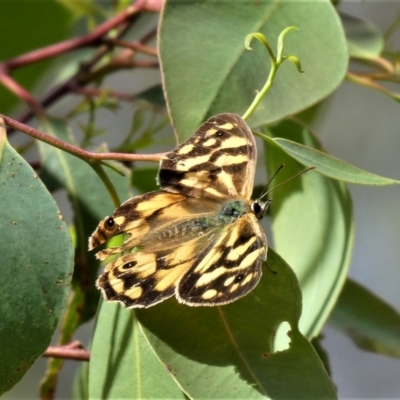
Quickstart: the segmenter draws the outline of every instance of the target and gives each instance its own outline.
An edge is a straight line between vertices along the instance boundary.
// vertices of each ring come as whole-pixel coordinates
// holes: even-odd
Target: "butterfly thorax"
[[[217,218],[227,224],[234,222],[234,221],[250,211],[249,205],[246,201],[242,200],[233,200],[225,203],[222,207],[218,214]]]

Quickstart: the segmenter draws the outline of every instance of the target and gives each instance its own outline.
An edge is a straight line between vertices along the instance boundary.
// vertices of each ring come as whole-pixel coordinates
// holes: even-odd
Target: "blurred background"
[[[326,108],[312,127],[329,153],[370,172],[400,180],[400,119],[399,104],[389,97],[346,81],[326,102]],[[356,235],[350,275],[353,279],[366,287],[400,311],[400,187],[370,187],[350,185],[354,206],[355,229]],[[333,379],[341,399],[400,399],[400,360],[359,350],[348,337],[326,325],[324,330],[322,344],[328,353]],[[373,22],[382,31],[386,30],[400,14],[400,2],[343,1],[338,8],[344,13]],[[134,93],[160,82],[159,72],[154,71],[125,72],[110,78],[106,83],[116,89]],[[116,114],[106,110],[99,112],[96,122],[101,129],[113,132],[112,140],[119,141],[118,132],[127,132],[131,124],[132,107],[124,102]],[[40,359],[21,381],[9,392],[4,395],[4,399],[38,399],[37,385],[45,370],[46,360]],[[56,395],[57,399],[71,398],[71,391],[74,375],[79,363],[67,360],[61,373]],[[91,323],[79,328],[76,338],[89,346],[93,327]],[[56,196],[67,222],[70,215],[64,193],[60,192]],[[52,110],[63,114],[69,108],[74,99],[69,97]],[[400,35],[394,35],[393,48],[400,48]],[[171,144],[160,150],[173,148],[173,134],[170,130]],[[147,23],[155,23],[156,17],[150,17]]]

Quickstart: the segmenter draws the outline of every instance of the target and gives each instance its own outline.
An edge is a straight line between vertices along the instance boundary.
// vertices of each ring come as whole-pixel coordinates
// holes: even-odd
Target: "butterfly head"
[[[261,201],[261,199],[257,199],[251,204],[251,208],[257,219],[262,219],[265,215],[267,211],[268,207],[272,201],[272,199],[268,199],[267,201]]]
[[[310,170],[315,169],[315,167],[310,167],[298,173],[290,178],[270,189],[263,192],[259,198],[252,203],[251,208],[257,219],[262,219],[266,213],[268,207],[272,201],[272,198],[265,201],[261,200],[266,196],[272,191],[291,180],[301,175]],[[286,165],[282,164],[274,174],[269,181],[267,185],[268,186],[276,176],[281,169]]]

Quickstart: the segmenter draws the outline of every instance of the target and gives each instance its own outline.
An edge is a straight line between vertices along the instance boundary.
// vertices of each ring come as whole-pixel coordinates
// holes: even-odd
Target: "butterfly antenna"
[[[259,200],[260,200],[269,193],[279,187],[305,173],[316,168],[315,166],[307,168],[306,169],[298,173],[284,181],[280,183],[274,187],[268,190],[260,196]],[[274,174],[267,184],[267,187],[275,177],[280,170],[286,165],[282,164]]]
[[[260,201],[269,191],[267,190],[269,185],[270,185],[273,180],[277,175],[285,166],[285,164],[281,164],[274,174],[273,175],[269,180],[265,188],[261,194],[259,198]]]

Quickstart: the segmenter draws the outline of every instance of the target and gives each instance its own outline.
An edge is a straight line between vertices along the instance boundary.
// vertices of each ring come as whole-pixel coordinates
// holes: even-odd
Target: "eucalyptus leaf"
[[[113,212],[114,206],[109,195],[102,182],[93,169],[84,161],[61,150],[41,142],[39,145],[42,159],[43,171],[62,187],[66,188],[73,209],[76,238],[76,260],[80,263],[74,278],[74,284],[81,285],[87,296],[85,308],[82,303],[78,308],[82,314],[79,318],[78,325],[92,318],[97,308],[99,296],[98,292],[94,287],[94,281],[97,275],[99,263],[87,250],[88,246],[88,238],[102,219]],[[48,118],[41,121],[41,129],[48,134],[69,143],[76,144],[70,133],[68,125],[61,119]],[[126,176],[122,176],[107,168],[108,174],[121,197],[121,201],[125,201],[129,196],[129,172],[125,169]],[[88,286],[88,279],[92,283]],[[82,297],[79,301],[85,301]],[[123,167],[118,165],[119,169]]]
[[[273,192],[273,200],[270,209],[273,220],[272,229],[275,249],[293,268],[299,280],[303,295],[303,312],[299,328],[305,336],[310,339],[318,335],[330,313],[340,293],[347,275],[353,243],[353,225],[351,200],[347,189],[343,183],[324,176],[315,171],[310,171],[281,187]],[[301,171],[305,168],[290,157],[276,144],[275,140],[265,142],[268,155],[267,159],[268,171],[272,175],[283,162],[286,166],[277,176],[275,185]],[[318,142],[309,131],[294,121],[285,121],[269,129],[269,133],[273,136],[287,139],[320,150]]]
[[[158,172],[158,168],[147,167],[149,168],[137,168],[133,171],[132,176],[132,185],[142,193],[150,192],[159,189],[156,179]]]
[[[342,82],[347,69],[348,51],[340,19],[329,0],[310,1],[268,0],[257,3],[240,1],[230,2],[215,0],[196,0],[189,2],[170,0],[166,4],[162,17],[159,40],[164,89],[172,122],[181,141],[189,137],[207,117],[223,112],[231,112],[242,115],[252,102],[255,92],[264,86],[270,67],[269,55],[261,43],[252,42],[253,51],[246,50],[244,44],[247,35],[254,32],[263,32],[274,49],[279,35],[288,26],[296,25],[301,30],[289,33],[285,39],[285,56],[294,55],[299,58],[305,73],[299,74],[292,62],[284,62],[279,69],[271,92],[263,100],[249,120],[249,124],[253,127],[291,115],[307,108],[328,95]]]
[[[378,57],[384,49],[384,39],[383,35],[379,30],[372,22],[360,19],[350,15],[345,14],[341,14],[349,49],[349,52],[351,56],[364,59],[372,59]]]
[[[267,397],[275,399],[301,398],[308,399],[316,398],[336,399],[335,390],[322,364],[311,345],[300,333],[297,326],[301,311],[301,294],[295,276],[286,263],[270,249],[267,262],[259,285],[247,296],[231,304],[220,307],[188,307],[177,303],[175,299],[169,300],[149,309],[137,312],[145,336],[165,367],[169,370],[179,385],[190,398],[260,399]],[[274,338],[277,330],[284,322],[288,327],[283,330],[290,338],[289,348],[278,352],[274,350]]]
[[[7,143],[4,132],[0,134],[0,245],[2,280],[2,288],[0,295],[0,394],[6,392],[17,383],[48,346],[66,305],[73,265],[73,248],[70,234],[54,200],[35,172],[17,152]]]
[[[278,144],[282,149],[292,157],[301,163],[307,166],[314,166],[318,172],[323,174],[328,177],[349,183],[381,186],[385,185],[400,184],[400,181],[380,176],[366,171],[351,165],[320,150],[307,146],[298,143],[284,138],[273,138],[274,142]]]
[[[89,400],[89,388],[88,390],[89,384],[88,380],[89,366],[89,362],[82,362],[79,367],[75,375],[75,378],[73,383],[72,394],[72,400]]]
[[[391,306],[370,291],[359,284],[349,279],[346,283],[330,318],[328,322],[333,326],[351,338],[357,346],[364,350],[378,353],[394,357],[400,358],[400,313]]]
[[[89,382],[89,398],[184,398],[183,392],[190,398],[262,399],[268,397],[275,399],[299,398],[308,399],[315,398],[336,399],[335,390],[322,364],[311,345],[300,333],[297,326],[301,311],[301,294],[294,274],[280,257],[270,250],[261,281],[253,292],[230,305],[219,307],[190,307],[179,304],[173,298],[148,309],[135,311],[123,309],[120,305],[103,303],[98,317],[91,354]],[[274,348],[274,338],[277,330],[283,323],[287,325],[284,329],[284,334],[289,336],[289,349],[277,352]]]

